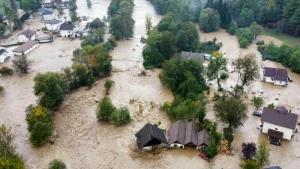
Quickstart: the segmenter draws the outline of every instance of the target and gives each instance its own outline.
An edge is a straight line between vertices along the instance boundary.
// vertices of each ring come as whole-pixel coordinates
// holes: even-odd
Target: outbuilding
[[[35,40],[36,36],[36,32],[29,29],[28,29],[24,31],[18,35],[18,41],[21,42],[26,42],[30,40]]]
[[[168,144],[165,135],[163,131],[157,127],[149,123],[147,123],[142,129],[135,134],[135,135],[137,139],[137,143],[138,147],[140,150],[146,147],[150,147],[151,148],[160,146],[164,146]]]
[[[296,114],[291,113],[291,111],[287,111],[287,109],[283,107],[278,107],[280,108],[273,109],[266,107],[264,107],[262,113],[261,119],[262,127],[262,132],[267,134],[269,139],[279,141],[283,139],[291,140],[297,130],[296,126],[297,124],[298,115]]]
[[[30,41],[28,41],[20,46],[13,50],[14,55],[24,55],[28,53],[37,47],[38,47],[39,43],[36,41],[28,40]]]
[[[44,20],[53,20],[55,18],[54,11],[48,10],[42,13],[42,15]]]
[[[54,40],[53,36],[49,35],[46,36],[38,37],[37,40],[40,44],[41,43],[53,42]]]
[[[3,63],[6,59],[10,57],[10,55],[6,49],[1,47],[0,48],[0,63]]]

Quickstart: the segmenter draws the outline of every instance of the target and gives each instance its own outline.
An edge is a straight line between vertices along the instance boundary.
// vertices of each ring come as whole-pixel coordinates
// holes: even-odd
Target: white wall
[[[264,121],[263,126],[262,132],[264,133],[268,133],[268,129],[273,129],[274,131],[276,127],[278,129],[276,130],[284,133],[283,138],[289,140],[291,140],[291,137],[293,133],[293,130],[291,129],[276,125],[265,122]]]
[[[43,15],[43,19],[46,20],[51,20],[55,18],[54,12],[52,15]]]
[[[38,44],[37,44],[33,46],[24,52],[24,54],[24,55],[28,53],[40,45]],[[12,52],[15,54],[13,55],[18,55],[19,56],[23,55],[23,53],[16,52]]]
[[[287,82],[283,81],[274,81],[274,84],[279,85],[286,85]]]
[[[45,24],[46,28],[49,30],[58,30],[59,27],[63,22],[56,24]]]
[[[7,52],[6,52],[1,55],[0,56],[0,63],[3,63],[4,62],[6,58],[10,57],[10,54]]]
[[[19,43],[20,42],[27,42],[29,40],[35,40],[36,36],[35,34],[30,38],[28,38],[24,35],[22,34],[18,36]]]
[[[271,77],[264,77],[265,81],[270,83],[274,83],[274,82]]]
[[[64,30],[60,31],[61,36],[64,37],[68,37],[68,35],[72,35],[73,33],[73,31],[67,31]]]

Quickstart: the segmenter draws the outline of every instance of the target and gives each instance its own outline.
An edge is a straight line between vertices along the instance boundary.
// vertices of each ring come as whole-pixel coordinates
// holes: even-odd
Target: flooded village
[[[90,88],[85,86],[72,91],[65,96],[60,106],[54,112],[54,130],[49,142],[41,147],[34,147],[29,140],[30,134],[27,129],[26,116],[26,107],[32,104],[36,104],[38,98],[34,93],[34,78],[38,73],[55,72],[62,72],[64,68],[72,66],[73,51],[81,46],[81,38],[55,37],[51,43],[41,43],[26,55],[31,64],[28,74],[7,76],[0,76],[0,84],[4,89],[0,96],[0,123],[11,127],[12,133],[15,137],[13,143],[16,147],[16,151],[21,157],[27,169],[47,169],[50,161],[57,159],[62,160],[69,169],[109,169],[130,168],[134,169],[147,168],[216,169],[239,169],[242,158],[242,143],[254,142],[258,145],[261,141],[265,140],[270,151],[269,166],[279,166],[284,169],[297,169],[300,164],[300,135],[296,132],[291,140],[281,139],[281,146],[271,145],[267,134],[258,129],[262,118],[252,115],[256,109],[252,103],[253,96],[260,97],[264,100],[264,107],[272,103],[277,107],[283,106],[289,111],[300,116],[300,75],[287,68],[288,74],[293,80],[285,87],[271,83],[263,82],[264,72],[260,65],[273,68],[286,68],[282,64],[268,60],[262,61],[262,55],[257,49],[256,42],[262,40],[267,44],[272,41],[278,46],[285,43],[271,36],[260,35],[245,49],[240,48],[237,36],[228,34],[224,29],[214,32],[206,33],[200,30],[199,26],[195,24],[200,36],[199,41],[203,42],[212,41],[215,37],[217,43],[222,43],[220,51],[227,60],[227,68],[230,72],[227,80],[220,80],[224,89],[230,89],[240,80],[237,72],[233,71],[235,60],[241,56],[253,53],[259,66],[260,78],[250,85],[243,88],[246,96],[243,100],[247,106],[247,118],[242,126],[234,130],[234,139],[231,145],[231,154],[219,153],[209,162],[199,156],[199,151],[194,147],[175,148],[163,149],[156,153],[139,150],[136,134],[148,123],[157,126],[166,133],[175,121],[171,121],[167,113],[161,110],[161,106],[166,102],[170,103],[175,99],[172,91],[162,84],[159,77],[163,69],[157,68],[146,70],[143,65],[143,49],[146,44],[141,42],[141,37],[147,37],[145,22],[146,15],[151,17],[152,27],[156,27],[163,17],[156,12],[152,3],[145,0],[134,0],[132,19],[135,20],[133,34],[131,38],[117,41],[117,46],[108,53],[112,58],[112,72],[110,76],[95,81]],[[131,123],[117,127],[109,123],[98,122],[95,113],[100,100],[107,94],[104,85],[107,78],[115,82],[109,93],[109,98],[116,107],[127,107],[132,119]],[[77,0],[77,16],[87,18],[76,25],[80,31],[84,30],[87,23],[96,19],[106,17],[111,0],[91,0],[92,7],[88,8],[85,0]],[[26,20],[23,25],[23,30],[14,31],[9,38],[0,40],[0,46],[17,43],[19,35],[27,29],[34,31],[38,37],[47,36],[42,30],[45,25],[41,15],[36,14],[33,18]],[[207,97],[206,112],[206,118],[216,122],[213,98],[214,93],[219,93],[216,79],[208,82],[210,93]],[[0,69],[6,66],[11,68],[13,59],[20,56],[12,56],[18,46],[6,47],[11,56],[0,64]],[[69,20],[68,9],[64,9],[64,15],[58,17],[58,11],[54,9],[55,18],[62,20]],[[223,123],[217,121],[220,133],[224,127]],[[105,32],[105,41],[110,37],[108,31]],[[299,131],[299,125],[300,118],[298,118],[296,127]],[[261,113],[263,108],[259,108]]]

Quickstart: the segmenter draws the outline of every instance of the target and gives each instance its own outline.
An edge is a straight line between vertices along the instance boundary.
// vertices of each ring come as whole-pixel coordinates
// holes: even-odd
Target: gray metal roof
[[[28,38],[32,37],[36,32],[29,29],[26,30],[19,34],[20,35],[24,35]]]
[[[28,40],[30,41],[28,41],[12,51],[15,52],[24,52],[31,48],[33,46],[39,43],[36,41]]]
[[[184,144],[185,137],[186,123],[185,121],[181,120],[176,122],[171,125],[168,131],[168,142],[169,144],[176,143],[176,142],[182,144]]]
[[[273,80],[283,81],[287,81],[288,76],[288,72],[287,69],[277,68],[275,68],[265,67],[264,72],[264,76],[267,77],[271,77],[275,79]]]

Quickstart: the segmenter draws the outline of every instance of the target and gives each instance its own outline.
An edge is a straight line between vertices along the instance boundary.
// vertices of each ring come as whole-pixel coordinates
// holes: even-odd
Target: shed
[[[138,147],[140,150],[145,147],[151,146],[153,146],[151,147],[160,145],[164,143],[166,144],[168,143],[166,139],[165,135],[163,131],[157,127],[149,123],[148,123],[139,131],[134,135],[137,137],[137,143]]]
[[[35,48],[40,44],[36,41],[28,40],[30,41],[28,41],[20,46],[13,50],[14,55],[24,55],[26,54]]]
[[[46,36],[38,37],[37,40],[39,43],[53,42],[54,41],[53,36],[48,35]]]

